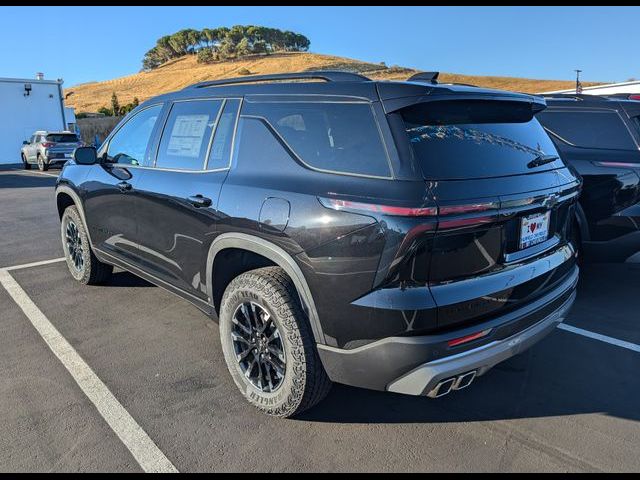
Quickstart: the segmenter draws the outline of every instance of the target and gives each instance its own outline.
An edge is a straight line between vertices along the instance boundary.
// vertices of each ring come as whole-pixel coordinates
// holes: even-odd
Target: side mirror
[[[73,156],[75,163],[81,165],[92,165],[97,163],[97,150],[93,147],[79,147],[75,149]]]
[[[29,141],[25,140],[22,142],[22,145],[28,145],[30,144]]]

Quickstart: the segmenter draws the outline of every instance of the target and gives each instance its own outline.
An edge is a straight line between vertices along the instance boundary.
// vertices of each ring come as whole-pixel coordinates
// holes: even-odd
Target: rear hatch
[[[428,284],[437,307],[437,327],[442,330],[478,322],[524,305],[555,288],[575,272],[574,251],[568,242],[572,209],[580,190],[580,182],[561,160],[552,142],[533,115],[545,106],[543,101],[524,96],[522,100],[510,97],[486,99],[472,95],[448,100],[444,94],[442,100],[422,101],[399,110],[414,161],[421,169],[426,182],[427,196],[438,205],[438,221],[428,264]]]
[[[80,144],[77,135],[70,133],[56,133],[54,134],[50,134],[46,136],[46,142],[51,145],[46,148],[48,149],[50,158],[70,158],[73,152]]]

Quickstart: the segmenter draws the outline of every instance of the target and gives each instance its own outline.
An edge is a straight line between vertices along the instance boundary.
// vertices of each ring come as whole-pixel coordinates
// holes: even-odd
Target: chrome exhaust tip
[[[442,381],[436,385],[436,387],[431,390],[427,395],[430,398],[438,398],[446,395],[450,393],[453,387],[456,382],[456,378],[454,377]]]
[[[463,389],[467,387],[472,383],[476,376],[477,372],[476,370],[465,373],[465,374],[458,376],[452,388],[454,390],[459,390]]]

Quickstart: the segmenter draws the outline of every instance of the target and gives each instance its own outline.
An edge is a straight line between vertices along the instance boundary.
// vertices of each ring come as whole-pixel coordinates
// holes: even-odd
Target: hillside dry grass
[[[240,76],[242,72],[248,71],[252,74],[265,74],[295,72],[310,70],[334,69],[360,72],[373,79],[388,80],[404,80],[417,71],[401,67],[392,67],[386,68],[380,65],[335,56],[309,53],[286,53],[264,56],[253,56],[235,60],[209,64],[198,64],[194,55],[171,61],[156,69],[106,81],[87,83],[65,89],[66,94],[72,93],[66,100],[67,105],[75,108],[77,112],[96,112],[101,106],[110,106],[111,95],[115,91],[121,105],[129,103],[136,97],[141,101],[160,94],[181,89],[195,82]],[[466,83],[484,87],[531,93],[572,88],[574,81],[541,80],[506,77],[464,75],[447,73],[441,73],[440,82]],[[584,83],[585,87],[596,83]]]

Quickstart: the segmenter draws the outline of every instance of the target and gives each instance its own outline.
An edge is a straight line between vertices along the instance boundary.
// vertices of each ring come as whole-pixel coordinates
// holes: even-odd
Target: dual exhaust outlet
[[[438,398],[448,394],[452,391],[467,388],[473,381],[477,374],[477,370],[473,370],[454,377],[443,380],[436,385],[427,395],[430,398]]]

